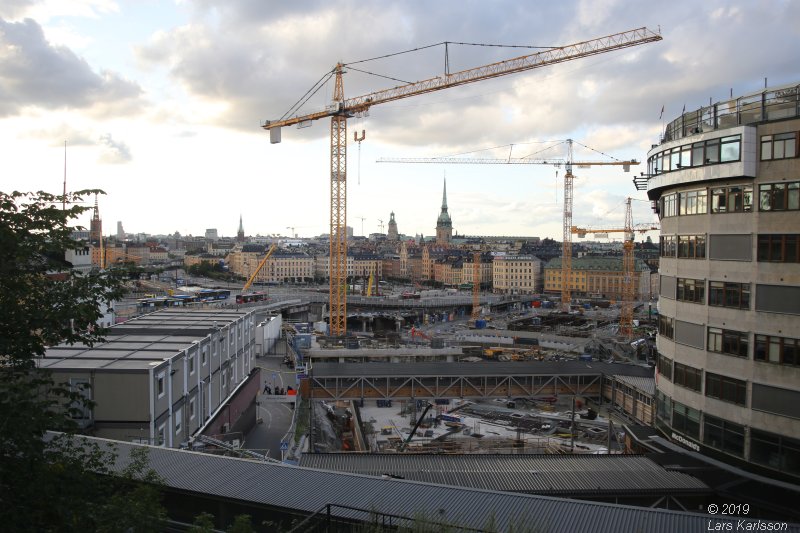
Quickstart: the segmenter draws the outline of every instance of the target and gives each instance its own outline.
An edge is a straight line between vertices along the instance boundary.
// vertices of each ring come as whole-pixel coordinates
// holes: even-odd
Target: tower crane
[[[633,315],[633,305],[635,297],[634,276],[634,232],[644,232],[661,229],[657,224],[641,224],[634,226],[632,220],[631,198],[626,198],[626,207],[624,227],[620,228],[588,229],[572,226],[570,232],[583,238],[587,233],[601,233],[624,232],[623,255],[623,295],[620,315],[619,330],[620,335],[628,338],[632,335]]]
[[[346,225],[347,156],[347,119],[353,116],[366,114],[372,106],[485,80],[661,40],[661,35],[644,27],[542,51],[453,73],[447,68],[444,74],[347,99],[344,95],[343,78],[347,66],[339,61],[330,73],[335,77],[332,103],[320,111],[265,122],[261,128],[270,131],[270,143],[275,144],[281,142],[281,127],[294,125],[307,125],[313,121],[329,117],[331,121],[330,132],[330,272],[329,283],[330,331],[332,336],[342,336],[346,334],[346,302],[347,252]]]
[[[573,166],[584,167],[611,165],[622,166],[625,172],[629,172],[631,166],[640,164],[637,160],[591,161],[573,159],[573,139],[566,139],[568,156],[564,159],[559,158],[551,159],[515,158],[510,157],[502,159],[492,158],[468,158],[450,157],[428,158],[381,158],[377,162],[410,163],[443,163],[466,164],[538,164],[560,166],[565,166],[564,189],[563,230],[561,272],[561,305],[563,311],[568,312],[571,300],[571,288],[570,283],[572,271],[572,224],[574,177],[572,170]]]

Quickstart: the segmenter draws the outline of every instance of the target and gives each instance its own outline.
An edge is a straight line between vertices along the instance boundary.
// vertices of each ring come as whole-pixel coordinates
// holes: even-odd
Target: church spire
[[[235,239],[239,242],[243,242],[244,240],[244,232],[243,225],[242,216],[240,213],[240,220],[239,227],[237,233],[237,239]]]
[[[447,210],[447,206],[446,185],[446,176],[444,179],[443,197],[442,204],[442,209],[445,213]]]

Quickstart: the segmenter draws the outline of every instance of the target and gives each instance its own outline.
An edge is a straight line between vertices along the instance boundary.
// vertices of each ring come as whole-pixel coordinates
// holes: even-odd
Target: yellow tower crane
[[[604,234],[618,232],[624,232],[623,254],[623,295],[619,326],[619,334],[628,339],[632,334],[633,318],[633,305],[635,298],[634,273],[634,232],[642,233],[661,229],[658,224],[641,224],[633,226],[632,219],[631,197],[626,200],[625,224],[623,228],[615,228],[589,229],[572,226],[570,230],[570,234],[578,234],[582,239],[587,233]]]
[[[366,94],[345,100],[342,76],[345,72],[346,64],[338,63],[331,72],[335,79],[332,103],[321,111],[265,122],[261,127],[270,131],[270,143],[281,142],[281,128],[285,126],[310,124],[314,120],[330,117],[330,272],[329,281],[330,333],[334,336],[346,335],[346,288],[347,266],[346,214],[347,168],[346,164],[347,146],[347,118],[365,114],[372,106],[489,79],[661,40],[661,35],[643,27],[590,40],[550,49],[453,73],[446,71],[443,75]]]
[[[452,157],[424,158],[381,158],[376,162],[401,163],[438,163],[467,164],[508,164],[512,165],[535,164],[551,165],[559,167],[565,166],[564,189],[563,229],[561,275],[561,303],[563,311],[568,312],[571,300],[572,256],[572,222],[574,179],[572,171],[573,165],[581,168],[595,166],[622,166],[625,172],[629,172],[631,166],[640,164],[637,160],[591,161],[573,159],[573,139],[566,139],[567,155],[565,159],[557,158],[553,159],[515,158],[474,158]]]

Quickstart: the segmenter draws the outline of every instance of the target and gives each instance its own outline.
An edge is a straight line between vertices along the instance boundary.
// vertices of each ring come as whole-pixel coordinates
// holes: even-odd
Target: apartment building
[[[713,104],[677,117],[667,126],[663,141],[648,152],[647,192],[661,220],[658,365],[656,425],[665,436],[690,449],[776,477],[800,480],[800,255],[800,163],[798,148],[800,125],[800,87],[796,84],[767,89]]]
[[[572,259],[572,267],[570,288],[574,295],[579,296],[603,298],[617,300],[623,297],[624,274],[622,257],[588,256]],[[651,294],[650,269],[643,261],[637,258],[634,262],[633,280],[636,300],[648,300]],[[544,267],[544,293],[560,293],[562,285],[561,258],[556,258],[549,261]]]
[[[492,283],[494,292],[509,294],[531,294],[540,292],[543,285],[541,278],[542,274],[542,261],[533,255],[513,255],[499,254],[494,256],[492,263]]]

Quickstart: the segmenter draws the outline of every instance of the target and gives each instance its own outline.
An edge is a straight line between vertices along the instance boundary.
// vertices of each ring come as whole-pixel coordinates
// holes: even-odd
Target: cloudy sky
[[[329,119],[323,119],[304,129],[284,128],[281,144],[271,145],[261,123],[279,118],[338,62],[354,63],[343,79],[347,98],[443,74],[445,62],[444,45],[364,63],[354,62],[444,42],[559,47],[644,26],[662,33],[662,41],[373,107],[369,117],[348,120],[348,137],[365,130],[366,140],[348,146],[348,222],[357,235],[380,231],[394,211],[400,233],[433,235],[446,175],[450,211],[457,234],[561,237],[563,169],[542,165],[508,166],[377,164],[381,157],[429,157],[449,155],[565,157],[564,139],[575,139],[575,160],[644,159],[666,124],[685,110],[762,89],[766,79],[770,86],[800,82],[800,2],[776,0],[726,2],[717,0],[476,1],[305,1],[5,0],[0,3],[0,185],[1,189],[62,191],[65,140],[68,189],[101,188],[100,210],[108,235],[121,220],[127,232],[201,234],[216,227],[221,235],[234,236],[241,214],[247,234],[274,234],[312,236],[329,231]],[[633,189],[632,176],[615,167],[576,169],[574,223],[591,227],[618,226],[624,221],[624,197],[635,197],[634,223],[654,220],[644,193]],[[537,51],[532,49],[447,45],[451,72]],[[300,112],[320,111],[329,103],[334,87],[329,81],[311,96]]]

